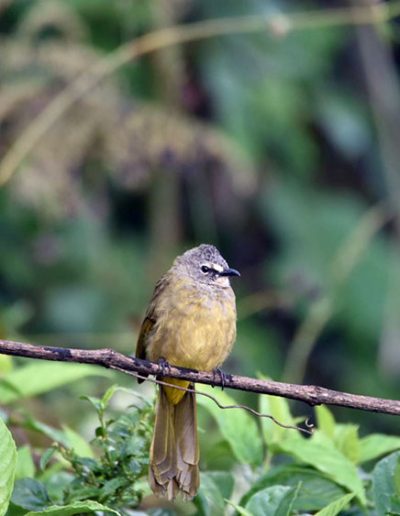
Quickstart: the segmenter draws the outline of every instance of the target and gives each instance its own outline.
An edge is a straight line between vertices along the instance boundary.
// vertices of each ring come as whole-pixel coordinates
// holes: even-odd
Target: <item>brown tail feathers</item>
[[[154,431],[150,454],[149,482],[155,495],[164,496],[171,500],[180,495],[186,500],[193,498],[197,492],[199,485],[199,449],[197,433],[197,423],[195,393],[187,392],[182,395],[182,391],[160,386],[158,398]],[[173,397],[173,392],[181,394],[177,397]]]

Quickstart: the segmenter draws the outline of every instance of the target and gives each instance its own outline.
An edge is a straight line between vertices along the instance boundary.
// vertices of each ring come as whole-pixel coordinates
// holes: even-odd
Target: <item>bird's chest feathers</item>
[[[236,335],[236,312],[234,294],[230,289],[216,289],[212,290],[195,288],[184,284],[177,284],[164,299],[160,299],[159,310],[155,331],[149,344],[149,357],[153,360],[163,357],[171,363],[185,367],[209,370],[219,366],[230,352]]]

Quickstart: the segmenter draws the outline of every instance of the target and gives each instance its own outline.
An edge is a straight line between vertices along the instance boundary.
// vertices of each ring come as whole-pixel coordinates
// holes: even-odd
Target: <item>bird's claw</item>
[[[217,374],[218,375],[221,382],[221,389],[224,390],[226,382],[227,377],[225,373],[220,368],[217,368],[213,369],[213,381],[216,381]]]
[[[159,376],[166,376],[166,372],[167,373],[170,371],[171,367],[169,363],[165,358],[161,357],[160,357],[157,362],[161,370],[161,375]]]

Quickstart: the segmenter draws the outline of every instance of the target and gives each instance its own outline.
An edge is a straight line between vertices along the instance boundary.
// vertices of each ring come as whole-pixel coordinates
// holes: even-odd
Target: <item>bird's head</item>
[[[236,269],[230,268],[226,261],[215,246],[207,244],[202,244],[199,246],[191,249],[175,259],[174,267],[179,269],[197,282],[214,286],[225,288],[230,287],[229,278],[233,276],[240,276],[240,274]]]

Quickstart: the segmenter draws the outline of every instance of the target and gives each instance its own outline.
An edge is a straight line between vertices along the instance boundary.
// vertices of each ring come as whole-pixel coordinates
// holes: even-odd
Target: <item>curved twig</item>
[[[213,396],[211,394],[188,387],[179,386],[174,384],[173,388],[187,392],[192,392],[210,399],[221,409],[241,409],[246,411],[257,417],[269,419],[282,428],[296,430],[307,434],[312,435],[314,426],[307,418],[304,423],[306,428],[294,425],[288,425],[281,422],[271,415],[270,414],[262,413],[246,405],[241,404],[227,405],[222,404]],[[157,378],[149,378],[136,372],[127,372],[139,379],[145,380],[160,385],[164,385],[171,388],[171,384]],[[116,367],[112,368],[121,372],[128,373],[124,370]]]

